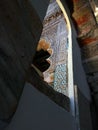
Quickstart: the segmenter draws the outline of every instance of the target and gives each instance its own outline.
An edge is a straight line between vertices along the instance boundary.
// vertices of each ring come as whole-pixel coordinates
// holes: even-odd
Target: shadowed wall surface
[[[39,7],[40,9],[42,5],[43,7],[43,11],[42,15],[39,15],[40,11],[34,8],[38,6],[36,6],[38,2],[39,1],[33,2],[29,0],[13,0],[2,0],[4,1],[0,1],[0,119],[8,119],[8,117],[12,116],[13,112],[15,112],[16,106],[17,104],[23,88],[25,80],[25,75],[27,70],[31,63],[33,57],[35,53],[37,44],[40,37],[41,32],[42,28],[42,22],[41,22],[45,14],[47,7],[48,1],[40,1],[41,5],[39,3]],[[42,16],[41,18],[38,16]]]
[[[19,105],[10,125],[8,126],[6,130],[28,130],[26,129],[35,130],[52,130],[56,129],[57,130],[75,130],[75,122],[74,118],[71,114],[54,103],[48,98],[44,95],[35,89],[34,86],[31,85],[27,83],[26,84],[23,91]]]

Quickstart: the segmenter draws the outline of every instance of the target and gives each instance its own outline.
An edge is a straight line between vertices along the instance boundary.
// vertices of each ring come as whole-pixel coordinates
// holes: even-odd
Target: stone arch
[[[72,114],[74,115],[74,95],[73,80],[73,71],[72,67],[73,69],[72,58],[72,42],[71,31],[71,27],[69,19],[62,3],[63,2],[61,2],[58,0],[57,0],[58,6],[59,4],[60,9],[63,13],[65,20],[65,21],[67,24],[68,33],[68,37],[67,41],[68,40],[67,42],[69,42],[68,57],[68,74],[69,72],[68,79],[68,91],[67,95],[70,99],[70,103],[71,101],[70,105]],[[46,16],[43,23],[44,28],[47,28],[46,26],[50,26],[47,24],[50,22],[51,24],[51,21],[55,18],[55,14],[51,15],[50,16],[50,12],[48,12],[48,17],[46,12]],[[54,76],[54,74],[53,70],[49,72],[49,69],[46,71],[50,73],[50,77],[45,78],[47,79],[44,79],[49,81],[49,78],[50,78],[51,81],[51,74],[52,76],[52,82],[54,78],[53,74]],[[46,39],[47,41],[53,38],[51,38],[51,37],[47,39],[47,35],[48,35],[50,34],[46,32],[48,31],[45,32],[45,29],[44,29],[43,29],[45,33],[46,36],[44,36],[43,32],[42,35],[42,39]],[[59,16],[61,12],[57,11],[56,17],[57,17]],[[61,90],[58,90],[58,91],[62,93]],[[56,1],[51,1],[51,3],[54,2]],[[51,41],[48,42],[52,43]],[[53,51],[54,53],[56,52],[54,51]],[[49,29],[46,29],[47,30]]]

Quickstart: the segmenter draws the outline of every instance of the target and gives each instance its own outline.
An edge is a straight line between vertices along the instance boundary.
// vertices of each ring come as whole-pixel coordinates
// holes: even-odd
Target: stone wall
[[[44,73],[45,80],[49,79],[49,78],[52,74],[53,78],[53,79],[50,84],[52,84],[52,87],[57,91],[64,94],[64,95],[68,95],[68,66],[67,68],[68,62],[68,41],[67,37],[68,35],[68,31],[65,19],[64,18],[63,14],[61,10],[56,2],[56,1],[51,3],[50,4],[47,11],[43,24],[43,30],[42,34],[41,39],[45,39],[49,44],[50,42],[50,48],[52,48],[52,54],[50,58],[49,56],[49,60],[51,64],[48,70],[45,72]]]
[[[21,1],[23,0],[12,0],[6,1],[8,0],[2,0],[4,1],[0,1],[0,60],[0,109],[0,119],[7,119],[12,116],[15,111],[25,82],[25,79],[26,73],[31,64],[33,56],[34,56],[36,49],[37,44],[41,34],[42,28],[42,24],[40,16],[40,10],[35,11],[35,6],[37,3],[35,4],[27,0]],[[39,7],[40,9],[42,5],[44,10],[43,15],[44,16],[45,14],[48,2],[44,1],[40,1]]]
[[[80,46],[82,58],[83,64],[85,71],[88,83],[90,87],[92,96],[94,100],[96,108],[96,111],[98,111],[98,80],[98,49],[97,50],[98,42],[98,26],[90,5],[89,2],[89,1],[78,0],[74,0],[73,2],[74,4],[74,8],[73,17],[75,21],[77,26],[78,38],[78,42]]]

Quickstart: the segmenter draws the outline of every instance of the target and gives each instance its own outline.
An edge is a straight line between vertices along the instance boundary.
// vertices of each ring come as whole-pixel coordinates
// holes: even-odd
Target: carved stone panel
[[[67,68],[68,52],[68,32],[66,22],[64,18],[63,14],[58,5],[55,0],[55,2],[53,2],[49,5],[47,13],[43,23],[43,27],[44,26],[41,38],[44,39],[49,43],[50,43],[50,49],[51,47],[53,51],[51,56],[48,59],[48,61],[49,59],[51,64],[48,70],[44,72],[44,80],[48,82],[51,86],[52,87],[57,91],[64,94],[64,95],[68,95],[68,72]]]

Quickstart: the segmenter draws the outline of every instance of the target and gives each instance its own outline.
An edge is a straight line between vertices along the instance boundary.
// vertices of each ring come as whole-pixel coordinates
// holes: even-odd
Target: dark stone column
[[[36,48],[42,29],[42,19],[40,19],[40,12],[36,10],[37,8],[37,3],[36,5],[36,9],[32,0],[32,4],[29,0],[2,0],[4,1],[0,1],[0,119],[7,119],[12,116],[16,109],[17,104],[23,88],[25,82],[25,78],[26,72],[28,69],[30,65],[36,50]],[[40,1],[41,4],[38,3],[38,7],[44,9],[43,13],[43,17],[44,16],[46,12],[47,4],[46,5],[45,3],[43,8],[42,5],[45,1]],[[49,1],[45,2],[48,3],[48,2]]]

